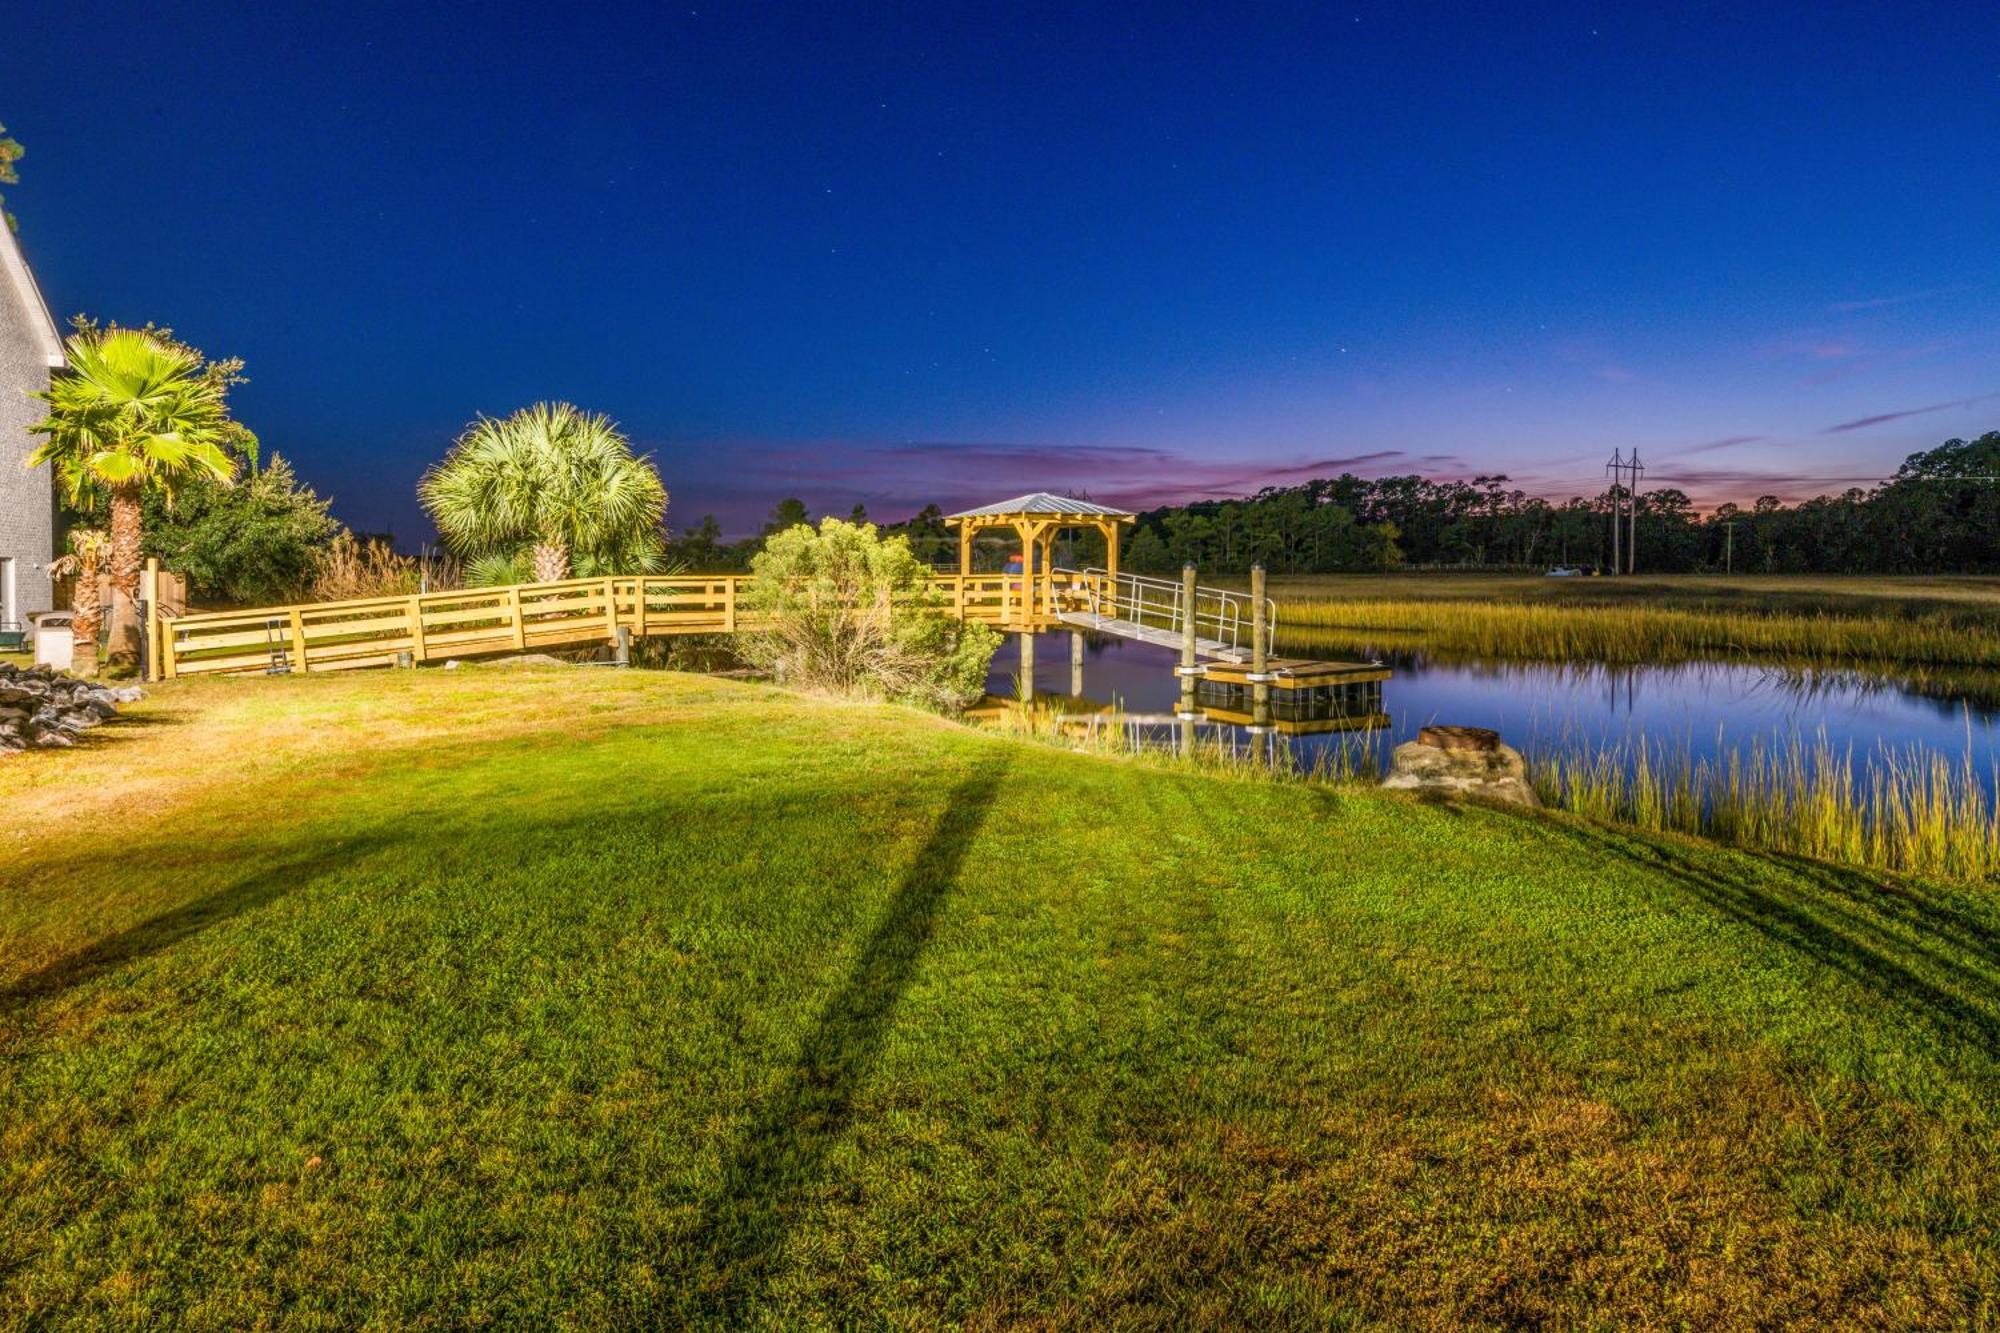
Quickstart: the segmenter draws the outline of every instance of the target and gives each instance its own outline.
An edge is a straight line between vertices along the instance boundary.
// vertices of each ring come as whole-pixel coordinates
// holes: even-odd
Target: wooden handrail
[[[160,665],[165,676],[270,670],[274,622],[283,627],[285,658],[295,672],[394,664],[401,653],[418,663],[457,656],[610,643],[626,628],[636,637],[737,632],[755,626],[742,607],[747,574],[611,576],[261,608],[158,618]],[[1060,596],[1091,585],[1095,576],[1053,572],[1032,581],[1004,573],[935,575],[933,583],[952,615],[1014,630],[1028,628],[1029,608],[1034,607],[1033,629],[1053,625]],[[1041,583],[1045,593],[1038,598],[1031,583]]]

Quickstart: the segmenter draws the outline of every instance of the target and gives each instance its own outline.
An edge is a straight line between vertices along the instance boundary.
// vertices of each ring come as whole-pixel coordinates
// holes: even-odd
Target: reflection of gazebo
[[[1037,598],[1035,589],[1049,587],[1055,537],[1063,529],[1086,528],[1102,534],[1106,544],[1105,569],[1114,586],[1119,567],[1120,526],[1135,522],[1136,515],[1086,500],[1038,492],[947,516],[945,521],[959,526],[959,574],[970,575],[974,539],[978,531],[1009,528],[1019,536],[1023,555],[1024,617],[1031,626],[1037,619],[1037,602],[1047,603],[1047,594]]]

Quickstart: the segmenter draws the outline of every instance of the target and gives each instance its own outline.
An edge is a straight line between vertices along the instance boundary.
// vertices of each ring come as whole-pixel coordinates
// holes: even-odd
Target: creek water
[[[1956,763],[1970,755],[1974,771],[1990,789],[2000,757],[2000,680],[1905,680],[1838,669],[1703,662],[1641,666],[1448,661],[1422,655],[1280,646],[1279,653],[1365,662],[1375,655],[1395,673],[1381,687],[1380,707],[1388,722],[1371,730],[1289,735],[1279,741],[1294,761],[1310,768],[1332,746],[1369,746],[1384,765],[1391,748],[1431,723],[1488,727],[1528,754],[1559,747],[1591,749],[1640,740],[1703,760],[1726,752],[1826,741],[1837,751],[1851,754],[1859,777],[1885,746],[1902,754],[1916,747],[1941,753]],[[1124,724],[1143,741],[1169,743],[1176,729],[1162,717],[1173,712],[1179,690],[1173,650],[1104,636],[1088,636],[1080,702],[1097,706],[1101,725],[1121,718],[1155,719]],[[1039,697],[1069,697],[1072,683],[1069,635],[1063,632],[1037,636],[1035,686]],[[1011,635],[994,659],[987,688],[997,697],[1016,695],[1019,650]],[[1211,717],[1196,725],[1199,738],[1237,746],[1248,738],[1242,727]]]

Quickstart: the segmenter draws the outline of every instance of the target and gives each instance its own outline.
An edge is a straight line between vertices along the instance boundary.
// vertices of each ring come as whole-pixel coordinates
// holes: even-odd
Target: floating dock
[[[1387,681],[1393,674],[1390,668],[1378,662],[1362,663],[1283,658],[1269,658],[1266,663],[1266,683],[1275,690],[1302,691]],[[1218,685],[1247,688],[1255,683],[1251,665],[1224,660],[1205,663],[1201,680]]]

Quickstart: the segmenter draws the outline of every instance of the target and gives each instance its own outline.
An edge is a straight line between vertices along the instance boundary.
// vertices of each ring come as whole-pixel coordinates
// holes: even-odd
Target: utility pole
[[[1617,449],[1605,467],[1611,478],[1610,494],[1611,520],[1611,555],[1610,570],[1615,575],[1621,571],[1622,565],[1620,554],[1620,523],[1621,505],[1619,488],[1625,466],[1621,449]]]
[[[1628,463],[1631,481],[1628,490],[1629,518],[1630,523],[1627,549],[1628,573],[1636,573],[1636,537],[1637,503],[1640,480],[1643,470],[1636,447]]]

